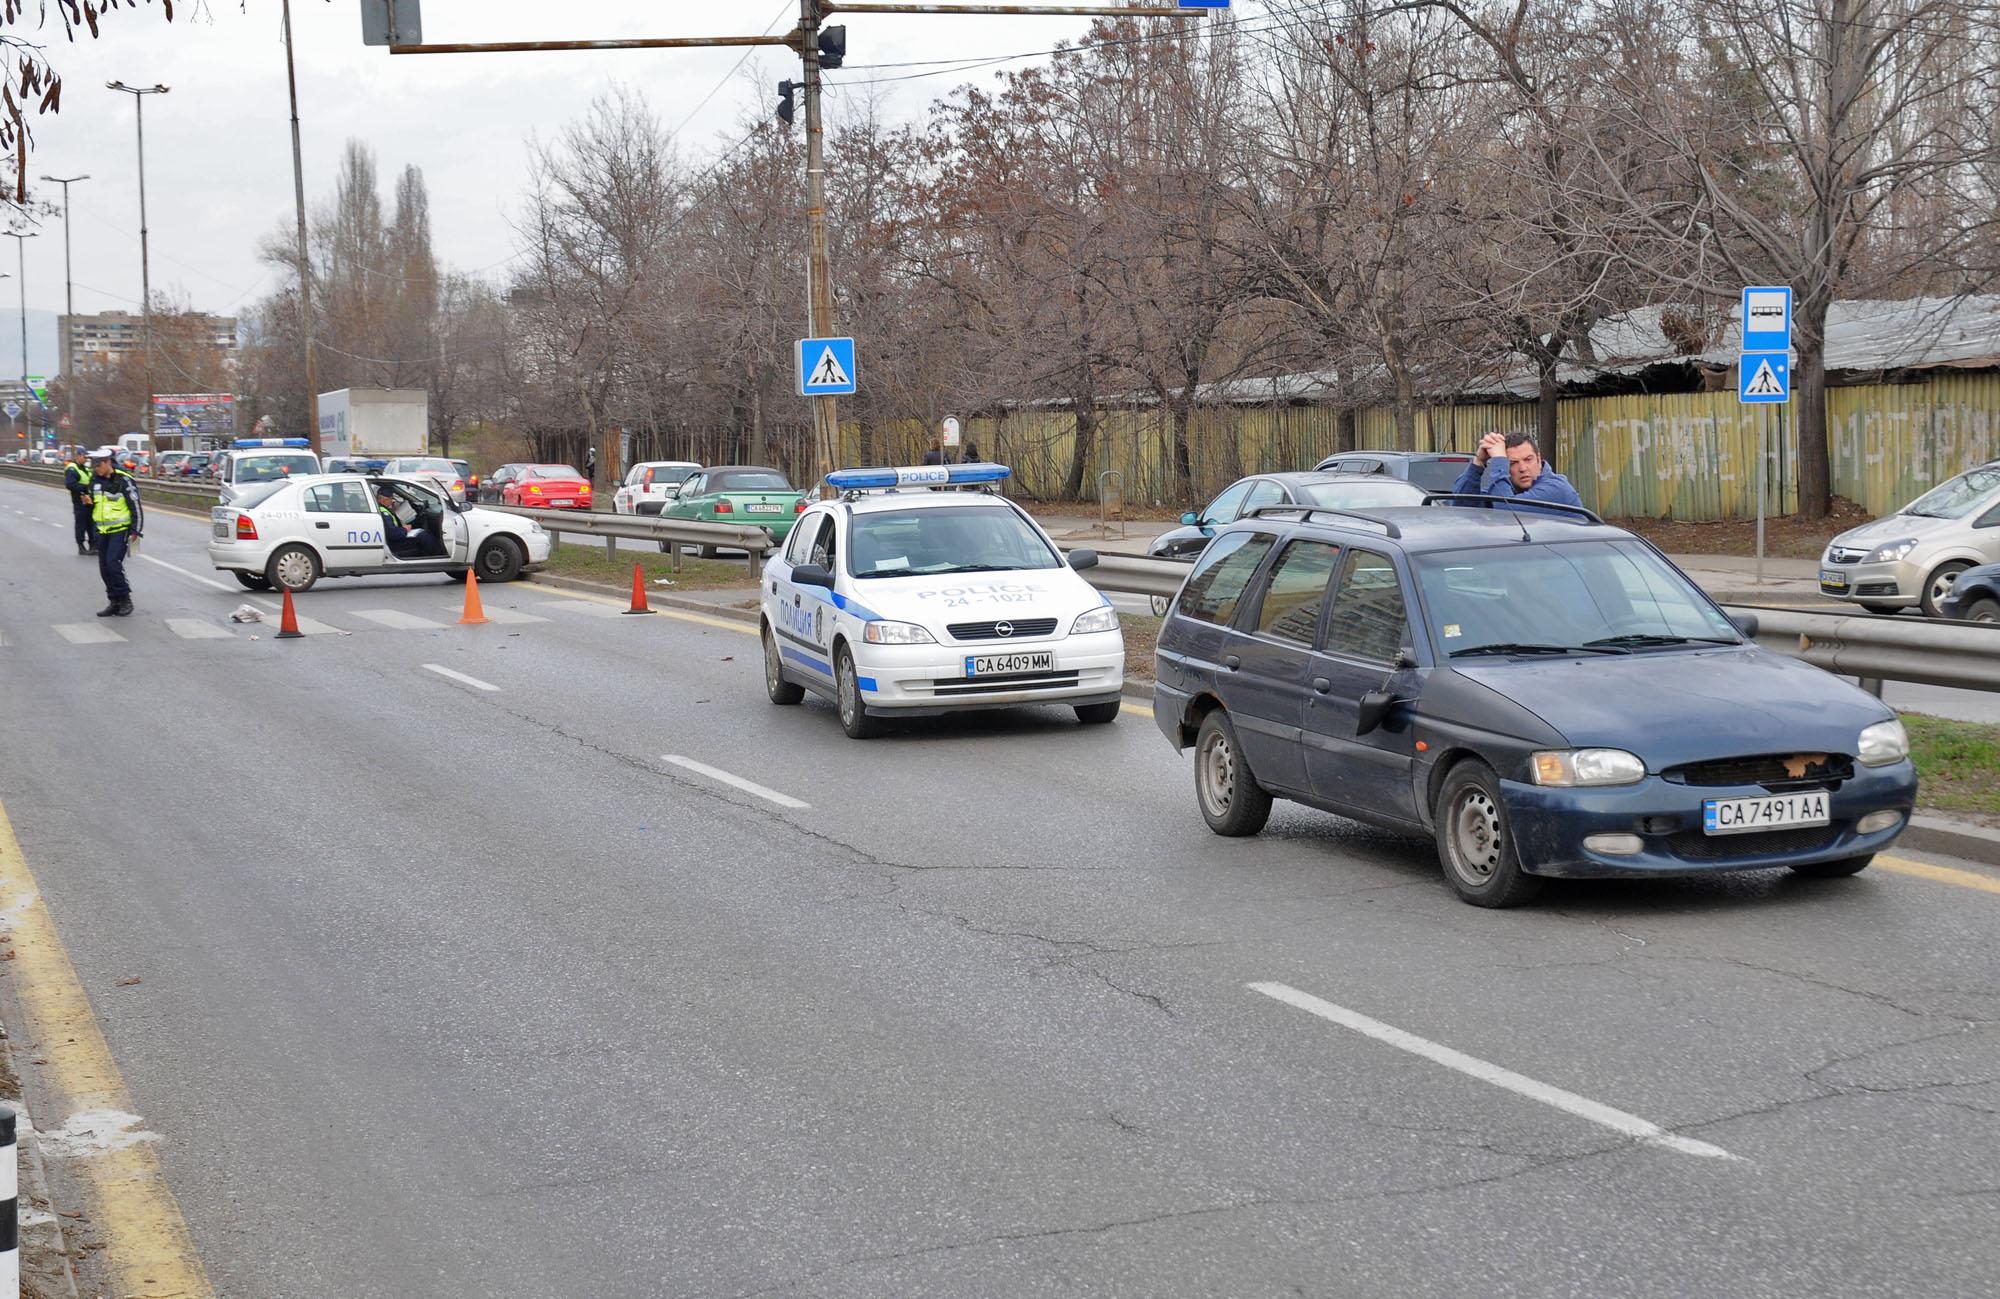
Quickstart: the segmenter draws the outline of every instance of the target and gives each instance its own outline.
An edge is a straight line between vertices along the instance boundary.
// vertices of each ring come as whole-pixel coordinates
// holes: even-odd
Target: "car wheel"
[[[1258,785],[1240,750],[1234,730],[1224,711],[1218,707],[1204,716],[1195,743],[1195,778],[1198,806],[1211,831],[1227,837],[1243,837],[1257,834],[1265,826],[1272,807],[1272,796]]]
[[[1812,878],[1839,878],[1857,874],[1871,864],[1874,854],[1869,854],[1840,860],[1792,865],[1790,869],[1795,873]]]
[[[1114,701],[1076,706],[1075,711],[1080,723],[1084,725],[1101,725],[1116,722],[1122,707],[1121,701]]]
[[[233,573],[240,585],[249,590],[256,591],[267,591],[273,588],[269,578],[262,574],[237,570]]]
[[[1496,776],[1488,765],[1471,758],[1454,767],[1443,782],[1434,811],[1438,850],[1446,879],[1464,902],[1486,907],[1508,907],[1527,902],[1541,892],[1544,881],[1521,870]]]
[[[287,545],[275,551],[267,562],[265,578],[270,585],[294,592],[303,592],[310,589],[321,576],[322,568],[317,555],[308,547],[301,545]]]
[[[1982,597],[1964,605],[1961,614],[1961,619],[1969,622],[1989,624],[2000,623],[2000,599],[1989,597]]]
[[[1921,610],[1926,617],[1943,617],[1939,604],[1949,593],[1959,574],[1972,566],[1964,561],[1953,561],[1937,566],[1926,579],[1921,600]]]
[[[870,738],[880,733],[881,721],[868,713],[863,702],[851,654],[843,644],[837,652],[835,664],[837,708],[844,731],[852,739]]]
[[[799,704],[805,692],[802,687],[785,679],[781,666],[781,658],[774,634],[767,623],[762,630],[764,673],[767,693],[772,703],[783,706]]]
[[[513,580],[520,575],[525,560],[521,545],[511,537],[497,536],[488,539],[480,548],[475,561],[478,577],[483,582],[505,582]]]

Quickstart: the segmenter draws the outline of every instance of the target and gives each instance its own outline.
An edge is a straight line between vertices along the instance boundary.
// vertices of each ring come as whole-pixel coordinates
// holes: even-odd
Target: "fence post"
[[[617,544],[618,538],[608,535],[603,538],[608,561],[615,562],[617,558]]]
[[[11,1106],[0,1105],[0,1299],[18,1299],[20,1282],[18,1239],[19,1235],[17,1113]]]

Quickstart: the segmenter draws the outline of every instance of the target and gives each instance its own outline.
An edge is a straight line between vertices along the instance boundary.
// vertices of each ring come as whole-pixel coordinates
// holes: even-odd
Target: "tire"
[[[267,591],[272,589],[272,583],[264,574],[235,570],[234,575],[239,584],[248,590],[257,591]]]
[[[456,583],[463,584],[467,581],[469,570],[452,570],[446,574],[449,579]]]
[[[494,536],[482,544],[475,558],[475,569],[481,582],[508,582],[518,578],[525,562],[525,555],[519,542],[508,536]]]
[[[1122,707],[1122,701],[1110,701],[1108,702],[1074,706],[1079,723],[1085,725],[1103,725],[1116,722]]]
[[[1451,769],[1441,787],[1434,811],[1438,852],[1446,880],[1463,901],[1482,907],[1501,908],[1527,903],[1541,892],[1545,882],[1520,868],[1497,778],[1491,768],[1476,759],[1467,759]]]
[[[1929,574],[1924,583],[1921,598],[1921,611],[1925,616],[1935,618],[1944,616],[1937,602],[1948,594],[1958,575],[1972,566],[1964,561],[1951,561],[1940,565]]]
[[[1206,823],[1213,832],[1226,837],[1246,837],[1259,833],[1267,822],[1273,802],[1271,795],[1257,784],[1248,764],[1243,760],[1235,732],[1224,710],[1217,708],[1204,715],[1195,744],[1195,777],[1197,802]]]
[[[293,544],[280,547],[268,560],[264,576],[270,586],[297,593],[309,590],[320,578],[323,568],[317,555],[309,546]]]
[[[1872,601],[1861,601],[1859,606],[1867,613],[1880,616],[1893,616],[1899,613],[1904,606]]]
[[[1967,622],[1989,624],[2000,624],[2000,600],[1992,597],[1984,597],[1973,600],[1970,604],[1962,606],[1962,620]]]
[[[1826,862],[1791,865],[1789,869],[1798,874],[1812,878],[1840,878],[1857,874],[1871,864],[1874,854]]]
[[[850,651],[842,644],[835,655],[836,703],[842,726],[848,737],[856,740],[871,738],[881,733],[880,720],[870,715],[861,699],[857,676]]]
[[[762,629],[761,638],[763,647],[764,673],[768,696],[773,704],[786,706],[799,704],[805,695],[803,687],[784,678],[781,666],[781,657],[772,631],[767,623]]]

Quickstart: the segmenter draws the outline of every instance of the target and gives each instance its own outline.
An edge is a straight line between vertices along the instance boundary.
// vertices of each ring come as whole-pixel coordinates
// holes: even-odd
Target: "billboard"
[[[163,434],[181,434],[209,440],[226,440],[235,437],[235,398],[233,394],[154,394],[153,401],[156,432]]]

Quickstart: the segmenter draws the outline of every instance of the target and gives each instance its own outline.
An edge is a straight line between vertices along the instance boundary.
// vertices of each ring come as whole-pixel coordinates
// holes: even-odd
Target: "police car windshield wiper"
[[[1452,651],[1448,657],[1452,658],[1491,655],[1523,655],[1546,654],[1565,655],[1575,653],[1626,654],[1629,650],[1612,646],[1596,644],[1577,646],[1565,646],[1546,644],[1503,642],[1483,645]]]
[[[1026,565],[1013,565],[979,564],[977,565],[956,565],[941,571],[955,573],[1013,571],[1021,571],[1031,567]]]
[[[1734,645],[1741,643],[1733,638],[1644,633],[1632,633],[1597,639],[1585,643],[1590,647],[1616,646],[1629,647],[1661,646],[1694,643]]]

